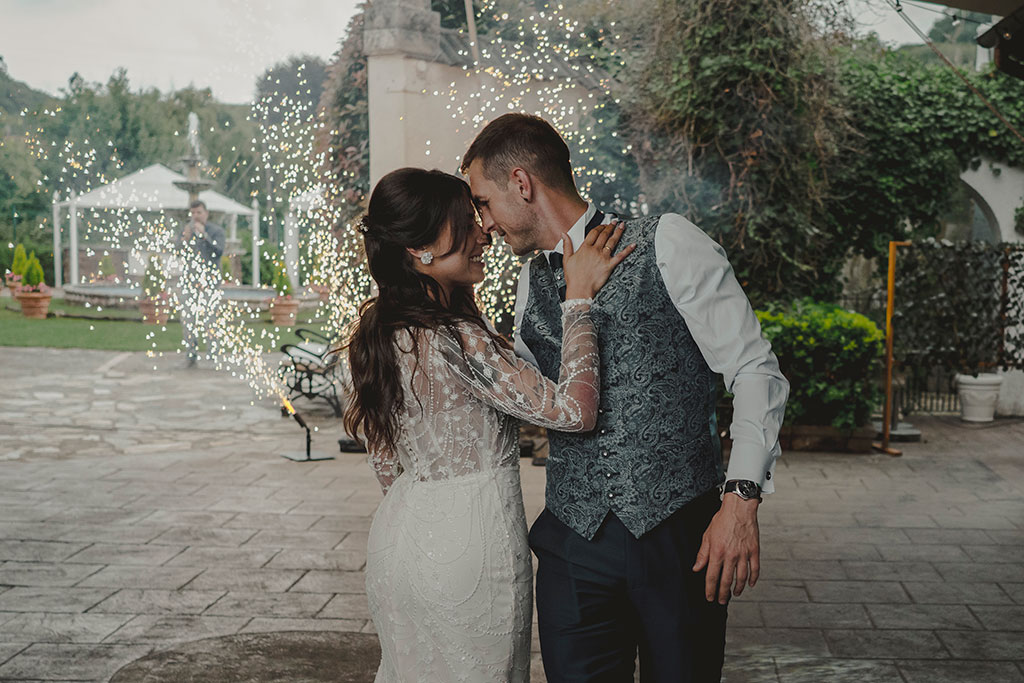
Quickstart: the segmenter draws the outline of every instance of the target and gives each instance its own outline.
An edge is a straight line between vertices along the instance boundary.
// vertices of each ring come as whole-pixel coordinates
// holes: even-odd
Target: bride
[[[376,682],[529,681],[532,612],[532,566],[518,470],[518,420],[564,431],[587,431],[595,425],[599,386],[597,336],[589,315],[591,300],[631,248],[612,256],[622,230],[608,225],[593,230],[575,253],[570,239],[564,239],[566,290],[562,321],[564,340],[559,378],[556,383],[514,355],[508,343],[484,320],[474,299],[473,286],[484,279],[483,253],[490,240],[478,223],[468,184],[453,175],[407,167],[384,176],[374,188],[362,226],[369,269],[380,294],[364,304],[348,348],[354,391],[344,419],[348,432],[365,434],[372,465],[385,493],[369,532],[366,578],[367,595],[383,653]]]

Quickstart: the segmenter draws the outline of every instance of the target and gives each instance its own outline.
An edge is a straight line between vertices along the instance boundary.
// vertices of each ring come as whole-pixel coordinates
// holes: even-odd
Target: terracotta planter
[[[21,306],[23,315],[28,318],[39,319],[45,319],[47,315],[49,305],[52,297],[49,293],[19,291],[16,296]]]
[[[6,286],[10,289],[12,296],[16,296],[20,290],[22,276],[11,273],[8,273],[6,279]]]
[[[319,284],[317,285],[310,285],[309,288],[315,292],[316,292],[319,298],[322,303],[327,303],[329,299],[330,289],[325,285]]]
[[[147,299],[139,299],[139,310],[142,315],[144,323],[149,324],[162,325],[166,324],[169,318],[169,311],[165,302],[158,299]]]
[[[281,326],[294,326],[296,321],[296,315],[299,304],[298,300],[287,297],[278,297],[272,300],[270,311],[273,324]]]
[[[1003,376],[992,373],[981,373],[976,376],[957,374],[956,379],[961,409],[961,420],[975,422],[989,422],[993,421],[1000,390],[1003,380]]]

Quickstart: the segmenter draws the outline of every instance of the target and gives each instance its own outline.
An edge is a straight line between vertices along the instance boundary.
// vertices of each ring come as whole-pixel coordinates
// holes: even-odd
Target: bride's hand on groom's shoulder
[[[635,244],[627,245],[616,254],[615,250],[622,236],[626,224],[619,222],[599,226],[590,231],[576,252],[567,234],[563,234],[563,260],[566,283],[566,299],[586,299],[593,298],[609,278],[612,272],[636,248]]]

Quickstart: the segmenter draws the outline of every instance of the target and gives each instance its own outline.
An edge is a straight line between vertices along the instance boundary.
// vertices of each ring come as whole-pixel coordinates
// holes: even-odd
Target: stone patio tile
[[[1009,601],[1006,594],[997,583],[970,582],[920,582],[908,581],[903,583],[904,587],[916,603],[929,604],[1005,604]]]
[[[334,548],[345,538],[345,533],[337,531],[320,532],[312,531],[260,531],[244,545],[250,547],[284,549],[288,548],[295,549],[329,550]]]
[[[811,601],[825,603],[851,603],[855,602],[868,603],[910,603],[910,598],[898,582],[884,581],[808,581],[805,586]]]
[[[313,515],[245,512],[234,514],[230,520],[220,525],[229,528],[254,529],[264,530],[297,530],[301,531],[308,530],[323,518],[318,515]]]
[[[1024,631],[1024,606],[1020,606],[972,605],[971,609],[987,630],[996,631]]]
[[[16,586],[72,586],[88,576],[102,569],[102,565],[72,565],[45,563],[19,562],[5,562],[0,565],[0,584]]]
[[[46,681],[67,680],[68,673],[72,671],[78,680],[107,681],[118,669],[150,652],[150,646],[103,645],[91,644],[33,644],[13,657],[0,667],[0,680],[42,680]]]
[[[77,642],[99,642],[126,623],[130,617],[123,615],[71,614],[32,612],[22,612],[0,624],[0,641],[22,640],[26,641],[52,643]]]
[[[232,519],[235,515],[229,512],[217,512],[201,510],[157,509],[141,521],[145,524],[152,525],[156,524],[168,527],[217,527]]]
[[[959,630],[980,629],[981,625],[965,606],[952,604],[916,604],[904,605],[870,604],[865,606],[875,626],[881,629],[944,629]]]
[[[91,613],[156,614],[198,615],[224,595],[225,591],[121,589],[89,610]]]
[[[761,562],[760,577],[773,580],[838,580],[848,578],[847,574],[838,560],[766,560]]]
[[[361,572],[328,571],[320,570],[311,570],[289,590],[293,592],[333,593],[365,593],[365,575]]]
[[[1011,632],[971,631],[938,631],[937,635],[956,659],[975,659],[1005,661],[1015,660],[1019,661],[1024,660],[1024,639],[1019,631]]]
[[[159,643],[161,648],[171,644],[236,633],[249,621],[249,617],[183,616],[159,615],[141,615],[133,618],[118,630],[106,638],[105,643]]]
[[[137,525],[120,525],[116,526],[96,525],[78,525],[69,527],[65,533],[60,536],[61,540],[95,543],[107,543],[122,544],[137,543],[141,544],[149,542],[168,530],[166,526],[152,526],[142,523]]]
[[[998,585],[1009,595],[1012,600],[1018,604],[1024,604],[1024,583],[1019,583],[1003,582]]]
[[[294,592],[282,593],[268,593],[244,591],[233,591],[226,594],[204,612],[205,615],[228,616],[312,618],[331,600],[332,594],[298,593]]]
[[[186,545],[219,546],[238,547],[254,536],[256,532],[249,529],[236,529],[193,527],[172,527],[153,540],[153,544]]]
[[[367,620],[371,619],[366,593],[354,593],[350,594],[335,594],[316,617],[321,618],[360,620]],[[533,634],[536,635],[536,627]]]
[[[1024,576],[1024,569],[1020,565],[1009,563],[981,563],[973,562],[953,563],[937,562],[933,564],[944,580],[952,582],[963,581],[986,582],[1009,582],[1020,581]]]
[[[777,543],[822,543],[828,540],[826,530],[821,528],[808,526],[792,527],[772,525],[760,526],[760,539],[762,548]]]
[[[1017,528],[1010,518],[999,515],[984,515],[980,514],[962,515],[945,514],[933,513],[932,517],[938,525],[944,528],[959,528],[993,530],[1012,530]]]
[[[274,513],[283,514],[287,513],[297,506],[297,502],[277,499],[265,499],[245,497],[221,498],[206,507],[212,511],[224,511],[236,513]]]
[[[989,537],[987,532],[981,529],[961,528],[952,529],[948,528],[935,528],[933,529],[908,529],[904,530],[906,534],[914,543],[925,544],[942,544],[956,546],[972,543],[984,545]]]
[[[0,505],[0,521],[7,522],[27,522],[38,521],[48,516],[57,514],[65,509],[65,505],[56,504],[54,505]]]
[[[821,630],[809,628],[769,628],[755,627],[751,628],[735,627],[730,624],[727,630],[726,660],[733,655],[758,656],[768,659],[779,655],[788,655],[814,657],[827,657],[829,652]]]
[[[870,544],[878,546],[903,545],[911,542],[911,538],[908,534],[908,530],[897,528],[873,527],[840,527],[836,528],[827,528],[822,530],[825,542],[833,544]]]
[[[902,683],[902,678],[893,662],[864,659],[811,658],[787,656],[775,657],[779,680],[786,683]]]
[[[756,585],[752,588],[748,586],[741,596],[733,599],[733,604],[738,601],[761,602],[765,601],[780,602],[807,602],[809,598],[803,581],[778,581],[770,579],[759,579]]]
[[[0,642],[0,665],[6,662],[20,652],[29,647],[30,643],[12,643]]]
[[[149,512],[136,510],[127,510],[116,508],[80,508],[76,507],[61,511],[45,519],[47,523],[83,525],[129,525],[139,521],[146,516]]]
[[[860,629],[830,629],[825,631],[825,638],[833,655],[837,657],[880,658],[897,658],[942,659],[950,656],[934,633],[928,630],[882,630]]]
[[[16,540],[0,540],[0,558],[7,561],[40,562],[59,562],[86,547],[86,544],[51,541]]]
[[[215,567],[206,570],[187,586],[191,589],[199,590],[220,589],[231,591],[265,591],[273,593],[280,593],[288,590],[304,575],[302,570],[292,570],[233,568],[225,568]],[[314,592],[332,592],[330,591],[310,591]]]
[[[205,547],[194,546],[187,549],[167,562],[167,566],[176,566],[181,565],[199,567],[207,566],[228,567],[241,567],[258,568],[267,564],[279,551],[273,549],[243,548]]]
[[[898,660],[897,665],[907,683],[963,683],[967,681],[976,681],[988,683],[1024,683],[1024,674],[1011,662],[959,661],[906,661]]]
[[[112,589],[99,589],[56,587],[15,587],[0,594],[0,611],[17,612],[81,613],[86,611],[113,593]]]
[[[963,545],[962,549],[971,560],[982,562],[1011,563],[1024,566],[1024,538],[1022,538],[1022,545]],[[1024,570],[1022,570],[1022,579],[1024,579]]]
[[[294,512],[302,514],[336,515],[343,516],[372,516],[380,502],[379,500],[360,502],[350,500],[342,501],[306,501],[299,503],[293,508]]]
[[[339,551],[329,550],[302,550],[286,549],[281,551],[267,564],[267,568],[292,569],[316,569],[350,571],[360,570],[364,567],[367,553],[351,550],[343,550]]]
[[[909,544],[903,545],[880,546],[878,549],[883,559],[890,561],[914,561],[918,560],[930,562],[947,561],[962,561],[970,559],[960,547],[954,545],[936,544]]]
[[[757,603],[733,599],[730,602],[728,610],[728,624],[737,627],[763,627],[764,623]]]
[[[312,619],[278,618],[256,617],[240,631],[244,633],[289,631],[328,631],[359,632],[366,623],[362,620],[328,619]]]
[[[941,580],[940,576],[928,562],[908,562],[886,561],[875,562],[867,561],[852,561],[842,560],[841,563],[849,578],[856,580],[891,580],[936,581]]]
[[[851,514],[843,512],[797,512],[786,511],[777,513],[774,517],[774,525],[794,527],[807,526],[823,528],[832,527],[854,527],[858,525]]]
[[[344,539],[334,548],[337,550],[357,550],[365,553],[367,548],[368,540],[368,532],[362,531],[354,531],[345,535]],[[765,563],[762,563],[762,575],[764,575],[763,567]]]
[[[198,575],[203,569],[192,567],[159,567],[137,566],[111,566],[101,570],[77,585],[83,587],[137,588],[150,589],[177,589],[182,587]]]
[[[990,530],[985,530],[985,534],[997,544],[1001,544],[1018,545],[1024,542],[1024,530],[1020,529],[1010,530]]]
[[[55,541],[72,528],[70,525],[52,525],[36,521],[24,521],[20,522],[0,522],[0,539],[18,541]]]
[[[791,550],[793,558],[799,560],[878,560],[883,559],[874,545],[847,543],[801,543],[792,545]]]
[[[763,602],[759,604],[765,625],[772,628],[793,628],[797,627],[812,628],[870,628],[871,624],[863,605],[851,603],[777,603]]]
[[[372,522],[372,515],[323,515],[321,519],[312,526],[309,530],[316,531],[333,531],[360,532],[364,533],[368,532]]]
[[[136,544],[131,545],[95,544],[64,560],[69,563],[77,563],[117,565],[158,566],[180,554],[185,548],[178,546],[150,545]]]

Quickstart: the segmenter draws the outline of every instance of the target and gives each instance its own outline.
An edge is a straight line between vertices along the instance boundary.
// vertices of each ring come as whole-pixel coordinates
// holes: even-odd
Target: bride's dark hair
[[[360,306],[360,316],[347,343],[352,382],[352,390],[344,417],[344,426],[351,435],[363,434],[371,451],[393,451],[398,435],[398,416],[404,400],[395,336],[401,330],[409,330],[413,346],[411,351],[418,360],[418,330],[445,327],[460,341],[455,325],[465,321],[479,326],[493,339],[507,348],[507,342],[491,332],[482,318],[471,287],[457,288],[447,298],[435,279],[416,270],[409,249],[418,249],[437,241],[446,225],[450,225],[452,242],[447,253],[434,256],[442,257],[461,249],[477,230],[470,187],[458,177],[436,170],[402,168],[385,175],[372,191],[366,216],[362,219],[366,260],[380,293]]]

